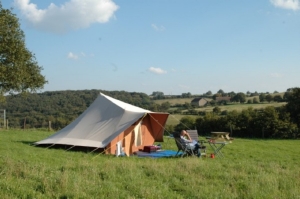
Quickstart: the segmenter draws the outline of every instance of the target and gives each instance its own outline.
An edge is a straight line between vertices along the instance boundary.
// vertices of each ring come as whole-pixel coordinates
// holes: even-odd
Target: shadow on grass
[[[97,154],[101,153],[105,154],[104,149],[104,148],[85,147],[79,146],[66,145],[56,144],[57,145],[49,144],[37,145],[33,144],[37,141],[14,141],[20,143],[21,143],[25,145],[28,145],[33,147],[49,149],[54,150],[62,150],[76,152],[93,153]],[[143,157],[136,155],[129,156],[132,157],[144,158],[159,159],[169,159],[188,158],[199,158],[194,155],[184,155],[182,158],[181,155],[182,153],[180,152],[177,156],[173,155],[174,156],[165,156],[157,157],[147,156]],[[115,156],[112,154],[110,154],[110,156]]]
[[[33,145],[35,141],[15,141],[21,143],[22,143],[26,145]]]
[[[102,148],[89,147],[77,146],[68,145],[56,144],[55,145],[51,144],[35,145],[34,143],[37,141],[15,141],[26,145],[27,145],[40,148],[56,149],[70,151],[79,152],[92,153],[90,152],[96,153],[100,153],[104,152],[104,149]]]

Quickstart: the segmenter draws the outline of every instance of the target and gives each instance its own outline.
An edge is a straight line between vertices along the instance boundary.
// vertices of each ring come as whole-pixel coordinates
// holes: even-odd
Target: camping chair
[[[183,157],[186,156],[190,156],[197,155],[198,153],[197,151],[193,151],[187,143],[183,142],[181,138],[180,137],[180,133],[176,132],[174,133],[173,134],[173,135],[176,145],[178,149],[177,154],[176,152],[176,156],[178,156],[179,152],[182,151],[182,154],[179,156]]]
[[[190,135],[191,139],[199,142],[200,146],[201,157],[202,155],[206,156],[206,146],[204,144],[204,140],[199,141],[199,136],[197,130],[186,130],[189,135]]]

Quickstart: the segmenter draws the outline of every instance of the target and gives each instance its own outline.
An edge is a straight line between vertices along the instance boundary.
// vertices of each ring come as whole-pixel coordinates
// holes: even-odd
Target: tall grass
[[[50,132],[34,131],[9,130],[0,132],[0,198],[300,198],[300,179],[299,158],[300,140],[260,140],[236,139],[222,150],[226,158],[195,158],[191,157],[185,158],[161,158],[157,159],[132,157],[115,157],[111,155],[105,155],[35,147],[31,143],[47,137]],[[166,137],[162,145],[164,149],[176,150],[174,139]],[[208,153],[213,153],[208,145]]]

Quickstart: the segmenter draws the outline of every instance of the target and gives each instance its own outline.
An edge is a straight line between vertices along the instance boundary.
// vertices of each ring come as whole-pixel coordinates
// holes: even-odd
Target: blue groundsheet
[[[169,150],[159,150],[161,151],[152,152],[150,153],[141,151],[137,151],[136,154],[139,157],[150,157],[155,158],[170,157],[175,157],[177,153],[177,151]],[[177,155],[181,155],[181,151],[180,153]]]

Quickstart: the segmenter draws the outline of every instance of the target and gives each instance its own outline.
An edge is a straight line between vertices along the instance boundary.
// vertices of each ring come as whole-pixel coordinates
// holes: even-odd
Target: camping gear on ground
[[[156,158],[171,157],[175,157],[177,153],[176,151],[170,150],[158,150],[158,151],[151,153],[144,152],[142,151],[138,151],[134,153],[139,157],[145,157]]]
[[[152,152],[156,152],[157,151],[157,147],[155,146],[144,146],[144,150],[142,151],[150,153]]]
[[[211,139],[210,138],[209,142],[208,142],[214,152],[214,156],[223,158],[224,156],[221,150],[222,150],[224,146],[228,144],[228,142],[224,141],[218,141]]]
[[[71,147],[90,147],[98,149],[103,149],[108,154],[114,154],[118,153],[117,144],[120,140],[127,156],[128,155],[132,154],[145,146],[149,146],[154,144],[154,142],[162,142],[164,129],[169,113],[152,112],[121,101],[100,93],[96,100],[76,119],[71,123],[56,133],[45,139],[35,143],[35,145],[49,146],[58,145],[67,145]]]

